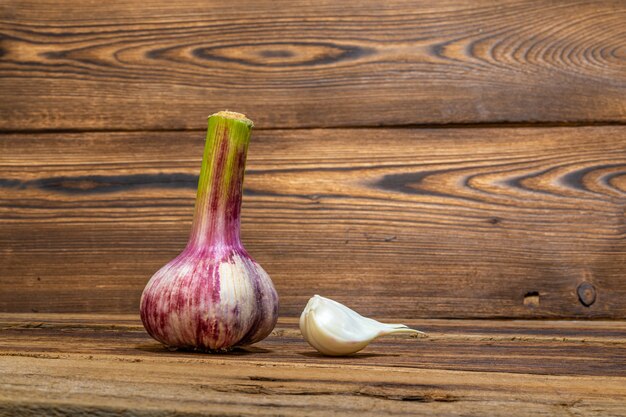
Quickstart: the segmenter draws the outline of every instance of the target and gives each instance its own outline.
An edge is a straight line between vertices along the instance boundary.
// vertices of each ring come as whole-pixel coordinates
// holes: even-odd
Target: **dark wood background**
[[[244,112],[257,123],[249,153],[243,214],[243,239],[248,249],[270,273],[282,298],[281,314],[295,316],[315,292],[345,302],[363,313],[386,317],[425,318],[626,318],[626,4],[622,1],[361,1],[294,1],[277,6],[276,1],[151,1],[8,0],[0,2],[0,310],[7,312],[69,312],[136,313],[141,290],[153,272],[182,250],[189,232],[207,114],[224,109]]]

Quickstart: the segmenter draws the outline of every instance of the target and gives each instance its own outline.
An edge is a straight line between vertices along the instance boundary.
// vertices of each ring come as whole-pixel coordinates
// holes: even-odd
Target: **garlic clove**
[[[360,351],[375,339],[385,335],[398,333],[415,334],[422,334],[424,333],[401,324],[387,324],[362,316],[353,310],[331,299],[316,295],[310,299],[300,317],[299,326],[304,339],[313,347],[324,355],[337,356],[348,355]]]

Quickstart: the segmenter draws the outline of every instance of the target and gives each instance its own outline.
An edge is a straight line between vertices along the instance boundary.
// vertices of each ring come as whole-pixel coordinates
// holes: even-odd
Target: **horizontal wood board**
[[[261,343],[229,354],[215,355],[168,351],[150,338],[142,328],[137,316],[89,315],[40,315],[30,314],[0,316],[0,415],[83,414],[138,416],[174,414],[188,416],[211,415],[422,415],[569,416],[573,415],[626,416],[626,374],[625,359],[626,328],[623,322],[587,322],[456,320],[408,320],[408,324],[429,332],[426,338],[391,337],[380,339],[359,354],[344,358],[321,357],[303,341],[293,319],[281,319],[275,331]]]
[[[619,123],[626,121],[626,4],[622,1],[471,1],[447,0],[403,1],[293,1],[277,5],[274,0],[248,1],[233,7],[232,2],[190,0],[173,2],[169,0],[88,2],[80,0],[8,0],[0,3],[0,129],[13,131],[57,129],[72,130],[127,130],[204,129],[206,114],[226,108],[245,112],[262,128],[518,122]]]
[[[39,355],[45,358],[61,359],[70,354],[83,355],[99,354],[144,355],[165,359],[192,359],[239,363],[251,362],[331,365],[335,364],[395,368],[440,369],[467,371],[547,375],[580,375],[626,377],[626,321],[554,321],[502,320],[398,319],[409,326],[426,332],[425,337],[387,336],[376,341],[364,350],[352,356],[340,358],[323,356],[307,345],[301,335],[295,318],[281,318],[271,335],[261,343],[226,354],[203,354],[191,352],[170,352],[146,333],[137,315],[81,314],[1,313],[0,318],[0,330],[2,337],[0,356],[27,357]],[[568,358],[567,364],[562,362],[564,357]]]
[[[246,174],[242,225],[244,245],[272,276],[281,298],[281,315],[298,316],[309,297],[316,293],[339,300],[365,314],[383,317],[534,318],[595,318],[622,319],[626,317],[626,221],[626,127],[617,126],[565,128],[360,129],[262,130],[253,134]],[[152,273],[183,249],[189,232],[204,136],[202,131],[179,132],[38,133],[2,135],[0,145],[0,310],[20,312],[137,312],[140,293]]]

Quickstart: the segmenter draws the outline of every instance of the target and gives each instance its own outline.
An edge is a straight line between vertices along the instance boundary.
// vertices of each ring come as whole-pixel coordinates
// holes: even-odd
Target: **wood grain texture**
[[[80,129],[135,130],[204,128],[207,114],[226,108],[248,113],[261,128],[291,127],[366,126],[448,123],[505,122],[626,122],[626,30],[626,6],[623,1],[462,1],[458,0],[394,1],[294,1],[277,6],[274,1],[249,1],[232,8],[232,2],[191,0],[172,2],[168,0],[95,2],[75,0],[7,0],[0,5],[0,130]]]
[[[212,355],[167,351],[151,339],[141,327],[137,316],[57,315],[4,315],[0,316],[0,371],[0,415],[95,415],[251,415],[472,415],[521,416],[626,415],[626,322],[477,321],[423,320],[408,323],[428,331],[428,337],[418,339],[395,337],[381,339],[359,354],[345,358],[320,357],[306,344],[298,333],[295,320],[282,320],[273,334],[258,345],[223,355]]]
[[[257,131],[252,139],[246,176],[242,224],[244,245],[272,276],[281,298],[281,315],[298,316],[309,297],[316,293],[337,299],[365,314],[386,317],[626,318],[626,239],[626,127],[589,127],[585,128],[356,129]],[[137,312],[139,295],[151,274],[183,249],[188,236],[204,138],[201,132],[137,132],[131,133],[17,134],[0,137],[0,310],[20,312]]]
[[[442,369],[462,371],[493,372],[546,375],[581,375],[626,377],[626,321],[552,321],[500,320],[400,319],[404,323],[428,334],[420,337],[392,336],[381,338],[364,350],[350,357],[326,357],[319,354],[305,342],[301,335],[295,318],[282,318],[270,337],[259,344],[224,355],[204,356],[189,352],[170,352],[148,336],[137,315],[64,314],[2,313],[0,317],[0,329],[2,336],[1,356],[38,356],[52,358],[63,358],[68,354],[88,355],[99,354],[147,355],[157,358],[216,358],[223,362],[243,363],[260,361],[277,363],[331,365],[335,364],[395,368]],[[563,363],[564,356],[568,358],[567,363]]]

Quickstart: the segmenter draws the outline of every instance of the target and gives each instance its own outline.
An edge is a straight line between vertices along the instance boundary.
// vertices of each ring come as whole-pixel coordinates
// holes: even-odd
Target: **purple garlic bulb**
[[[240,240],[240,214],[245,163],[252,124],[244,115],[231,112],[220,112],[209,117],[207,136],[198,188],[192,232],[186,248],[178,256],[155,273],[146,286],[141,297],[140,312],[144,327],[153,338],[170,347],[195,349],[206,351],[226,351],[236,346],[248,345],[264,339],[274,329],[278,314],[278,297],[270,277],[244,248]]]

